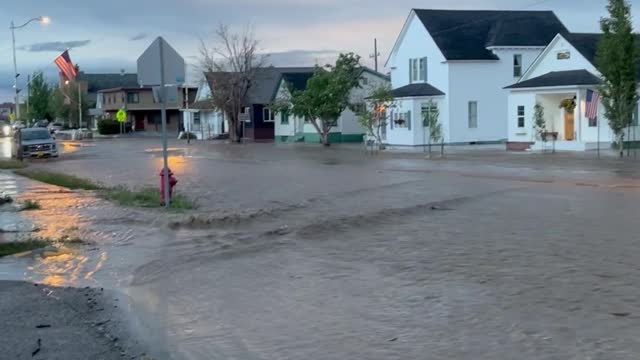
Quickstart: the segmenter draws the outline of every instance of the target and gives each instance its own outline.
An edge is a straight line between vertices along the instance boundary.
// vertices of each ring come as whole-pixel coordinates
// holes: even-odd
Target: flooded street
[[[637,359],[640,352],[640,303],[640,251],[637,228],[640,182],[636,162],[548,155],[508,154],[490,151],[471,155],[453,152],[447,159],[425,160],[422,153],[368,155],[360,147],[336,146],[329,149],[303,145],[193,143],[171,142],[170,165],[179,181],[177,191],[198,200],[198,211],[166,214],[161,211],[117,207],[87,192],[62,190],[0,172],[0,186],[19,200],[38,199],[43,210],[25,213],[0,213],[9,222],[26,226],[20,230],[48,237],[73,236],[84,242],[70,246],[70,253],[50,258],[12,258],[0,260],[0,278],[60,285],[103,287],[116,290],[130,301],[131,326],[148,345],[155,359],[581,359]],[[110,185],[157,185],[161,159],[156,139],[98,140],[86,146],[66,145],[61,160],[30,165],[86,177]]]

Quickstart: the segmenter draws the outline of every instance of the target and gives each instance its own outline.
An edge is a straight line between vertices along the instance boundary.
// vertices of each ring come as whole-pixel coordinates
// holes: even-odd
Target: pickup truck
[[[12,157],[19,159],[27,158],[58,157],[59,155],[58,149],[55,141],[47,128],[25,128],[15,131],[12,140]]]

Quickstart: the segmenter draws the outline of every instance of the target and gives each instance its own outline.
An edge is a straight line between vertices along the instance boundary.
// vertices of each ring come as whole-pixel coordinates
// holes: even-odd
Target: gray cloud
[[[59,41],[38,43],[36,43],[20,48],[23,50],[33,52],[44,52],[63,51],[67,49],[76,48],[86,46],[92,41],[90,40],[78,40],[74,41],[67,41],[63,42]]]
[[[268,56],[266,60],[269,64],[276,66],[310,66],[318,64],[321,65],[326,63],[330,63],[335,60],[341,51],[333,49],[326,49],[324,50],[292,50],[288,51],[271,53],[266,55]]]
[[[142,40],[148,37],[149,35],[145,33],[138,33],[138,34],[133,36],[129,38],[129,41],[137,41]]]

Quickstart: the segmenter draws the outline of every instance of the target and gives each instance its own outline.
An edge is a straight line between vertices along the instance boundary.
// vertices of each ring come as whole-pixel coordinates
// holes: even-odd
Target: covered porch
[[[601,79],[585,70],[553,72],[515,84],[507,88],[511,90],[509,97],[509,133],[508,150],[541,150],[553,148],[562,151],[584,151],[598,148],[599,143],[601,148],[610,147],[612,135],[602,111],[602,107],[599,103],[597,118],[591,120],[585,115],[587,90],[595,90]],[[535,114],[538,105],[544,113],[543,117],[546,130],[545,134],[540,134],[535,128]]]

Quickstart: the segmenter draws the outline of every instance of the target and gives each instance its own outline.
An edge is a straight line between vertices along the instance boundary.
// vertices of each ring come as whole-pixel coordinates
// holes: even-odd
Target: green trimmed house
[[[319,143],[320,139],[315,127],[305,119],[294,117],[286,113],[277,113],[275,117],[275,142],[294,142]],[[328,138],[330,143],[362,142],[366,130],[359,124],[357,116],[352,110],[346,109],[338,120],[336,126],[332,128]],[[373,89],[385,84],[390,84],[389,77],[367,68],[363,68],[361,78],[361,87],[353,89],[351,95],[351,103],[357,106],[365,106],[365,99]],[[283,71],[275,97],[278,102],[290,100],[292,92],[305,90],[307,81],[313,76],[313,71],[291,73]]]

